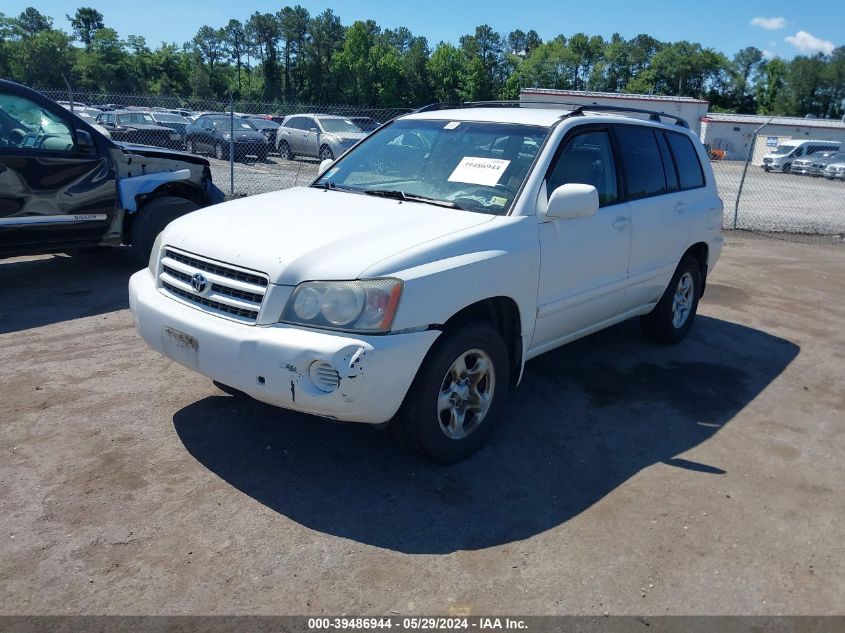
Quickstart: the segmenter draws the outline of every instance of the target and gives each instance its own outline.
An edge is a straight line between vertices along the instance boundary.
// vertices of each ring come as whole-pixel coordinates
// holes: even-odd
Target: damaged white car
[[[148,267],[130,278],[130,308],[141,336],[154,349],[215,381],[222,389],[285,408],[348,421],[388,426],[404,445],[441,463],[465,459],[486,441],[528,359],[622,320],[639,316],[647,338],[671,344],[682,339],[692,325],[707,276],[721,252],[722,207],[704,148],[682,120],[659,113],[612,113],[601,106],[563,109],[483,102],[449,110],[433,106],[393,121],[332,162],[326,160],[312,185],[218,204],[173,221],[158,237]]]

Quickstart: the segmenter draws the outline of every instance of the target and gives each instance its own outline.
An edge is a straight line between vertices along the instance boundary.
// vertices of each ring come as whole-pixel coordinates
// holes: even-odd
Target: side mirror
[[[330,159],[326,159],[321,162],[319,166],[318,175],[322,175],[324,173],[334,164],[334,160]]]
[[[311,127],[309,131],[313,133],[319,133],[319,131],[317,127]]]
[[[77,148],[81,153],[90,154],[96,152],[96,146],[90,133],[86,130],[76,129],[76,142]]]
[[[569,183],[561,186],[553,191],[548,201],[546,216],[558,219],[572,219],[590,216],[596,214],[599,208],[599,199],[597,189],[590,185],[573,183]]]

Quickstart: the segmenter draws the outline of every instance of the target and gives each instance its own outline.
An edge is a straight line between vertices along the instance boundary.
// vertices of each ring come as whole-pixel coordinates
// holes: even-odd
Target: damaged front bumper
[[[263,325],[245,325],[212,315],[173,300],[159,291],[151,274],[146,269],[133,274],[129,284],[130,308],[137,330],[148,345],[175,361],[195,371],[243,392],[262,402],[298,411],[349,421],[378,424],[390,420],[396,413],[427,352],[440,332],[435,330],[376,336],[367,336],[311,330],[283,324]]]

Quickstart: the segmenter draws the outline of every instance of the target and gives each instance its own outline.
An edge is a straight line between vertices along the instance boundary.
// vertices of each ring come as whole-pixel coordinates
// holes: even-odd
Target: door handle
[[[628,226],[631,222],[630,218],[626,217],[620,217],[612,222],[612,227],[616,229],[623,229]]]
[[[675,205],[674,210],[679,213],[683,212],[686,208],[686,203],[682,201],[678,201]]]

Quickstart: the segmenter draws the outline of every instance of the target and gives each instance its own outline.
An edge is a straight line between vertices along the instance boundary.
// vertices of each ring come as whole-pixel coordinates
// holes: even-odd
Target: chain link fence
[[[44,94],[70,108],[87,120],[101,126],[114,140],[161,146],[207,155],[215,183],[231,197],[253,195],[310,183],[316,176],[321,157],[336,157],[349,146],[334,139],[348,136],[351,142],[409,110],[377,108],[331,104],[294,104],[207,100],[157,96],[72,93],[65,90],[41,90]],[[791,168],[787,173],[764,170],[760,151],[749,152],[745,160],[724,160],[724,152],[711,151],[711,162],[724,206],[723,228],[792,240],[845,245],[845,170],[817,168],[824,157],[819,153],[806,169]],[[285,116],[308,115],[296,118],[293,131],[280,136],[276,133]],[[755,134],[750,147],[759,145]],[[762,137],[766,133],[762,127],[756,131]]]

